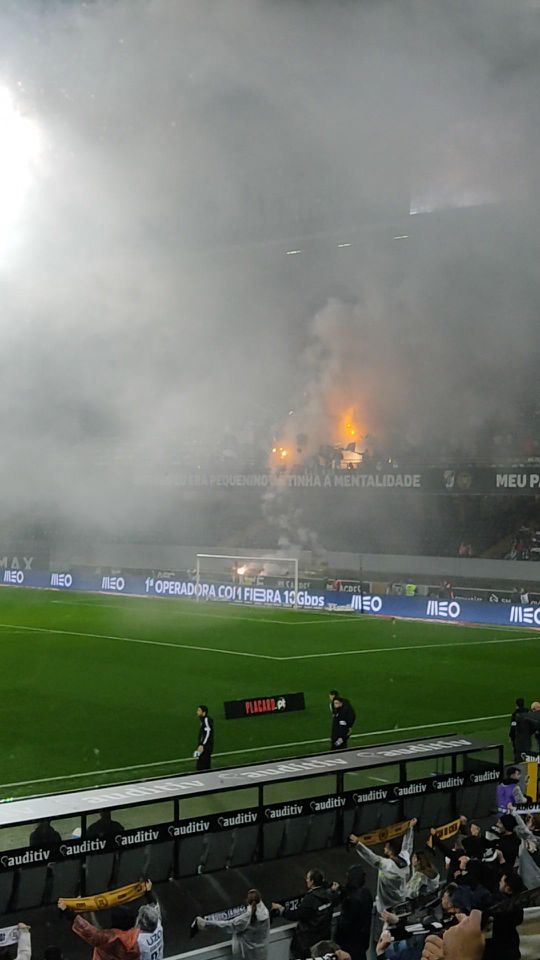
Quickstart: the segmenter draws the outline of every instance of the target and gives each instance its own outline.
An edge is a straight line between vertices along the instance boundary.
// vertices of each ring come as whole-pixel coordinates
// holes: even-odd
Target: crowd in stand
[[[244,909],[231,918],[197,917],[193,924],[196,931],[215,928],[232,937],[232,954],[245,960],[266,960],[272,916],[295,922],[290,956],[299,960],[322,957],[326,960],[365,960],[372,956],[395,960],[520,960],[520,932],[525,906],[536,903],[536,895],[540,890],[540,813],[526,814],[523,806],[528,799],[520,788],[520,767],[511,766],[497,787],[496,800],[498,819],[486,827],[462,817],[451,840],[441,840],[441,828],[431,827],[424,847],[419,842],[416,819],[410,820],[404,836],[387,840],[380,855],[351,833],[348,843],[364,862],[350,865],[344,883],[327,883],[322,872],[316,868],[306,871],[306,894],[292,906],[275,901],[267,908],[258,889],[249,889]],[[163,933],[160,907],[149,882],[140,886],[147,900],[136,912],[130,904],[115,906],[110,913],[110,926],[97,925],[79,914],[71,916],[73,932],[93,948],[92,960],[163,960]],[[18,945],[17,960],[31,960],[30,929],[23,923],[11,929],[11,941]],[[366,868],[374,870],[375,896],[366,887]],[[49,948],[43,960],[63,960],[59,948]],[[67,913],[74,906],[60,898],[58,908]]]
[[[538,560],[540,557],[540,531],[537,523],[533,525],[521,525],[512,540],[509,550],[505,556],[505,559],[512,560]]]
[[[293,960],[367,960],[375,956],[389,960],[520,960],[520,930],[526,906],[540,906],[540,813],[526,811],[535,798],[527,796],[527,786],[522,790],[522,768],[509,765],[496,790],[497,818],[486,826],[463,817],[444,827],[430,827],[423,845],[419,837],[416,818],[401,826],[401,835],[388,837],[380,854],[353,833],[347,841],[363,862],[350,864],[343,883],[327,882],[321,870],[313,867],[305,873],[306,893],[292,905],[274,901],[267,907],[258,889],[249,889],[244,908],[227,917],[197,917],[193,923],[193,932],[216,928],[232,938],[232,954],[244,960],[266,960],[272,918],[295,922],[290,951]],[[163,960],[164,951],[161,909],[150,882],[133,884],[147,900],[136,910],[130,903],[112,907],[109,925],[92,922],[78,913],[71,916],[73,932],[93,948],[92,960]],[[540,752],[540,701],[528,708],[520,697],[510,719],[509,737],[517,760]],[[16,960],[31,960],[31,933],[26,923],[0,930],[0,959],[10,944],[17,947]],[[105,809],[87,831],[87,837],[107,838],[125,830]],[[49,821],[43,821],[30,835],[31,847],[61,840]],[[83,907],[80,901],[58,900],[58,908],[66,915]],[[43,960],[63,960],[59,947],[48,947]],[[366,870],[373,871],[374,897],[366,884]],[[90,900],[106,899],[106,893]]]
[[[330,950],[338,959],[365,960],[374,943],[376,957],[405,960],[444,958],[464,960],[517,960],[521,955],[518,928],[523,921],[527,890],[540,888],[540,817],[536,814],[523,818],[512,804],[522,799],[515,768],[510,768],[498,789],[497,801],[504,809],[495,823],[484,829],[462,816],[458,833],[451,843],[441,840],[435,827],[430,830],[431,857],[424,849],[415,849],[415,819],[411,823],[403,838],[387,840],[382,854],[377,854],[353,834],[349,840],[365,864],[376,871],[376,890],[374,899],[365,885],[365,874],[362,867],[350,867],[344,886],[326,884],[320,870],[310,870],[306,876],[307,894],[293,910],[274,902],[271,908],[285,918],[297,921],[292,943],[291,957],[318,957],[331,939],[333,907],[338,907],[340,912]],[[441,854],[445,874],[442,878],[431,858]]]

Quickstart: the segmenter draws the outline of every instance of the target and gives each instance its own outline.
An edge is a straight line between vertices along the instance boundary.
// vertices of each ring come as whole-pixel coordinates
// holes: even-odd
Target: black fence
[[[495,786],[503,768],[503,746],[452,735],[229,769],[224,771],[181,776],[3,803],[0,807],[0,913],[32,908],[63,897],[90,895],[148,876],[156,883],[342,845],[350,832],[362,834],[414,816],[422,828],[442,824],[460,815],[486,816],[495,809]],[[51,820],[48,844],[25,825]],[[114,808],[113,820],[94,826],[94,815]],[[134,823],[127,828],[118,818]],[[19,845],[23,834],[27,845]]]

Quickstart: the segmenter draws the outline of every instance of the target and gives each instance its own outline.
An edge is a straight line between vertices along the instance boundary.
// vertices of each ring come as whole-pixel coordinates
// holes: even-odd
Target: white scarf
[[[19,927],[16,925],[0,929],[0,947],[3,947],[19,943]]]

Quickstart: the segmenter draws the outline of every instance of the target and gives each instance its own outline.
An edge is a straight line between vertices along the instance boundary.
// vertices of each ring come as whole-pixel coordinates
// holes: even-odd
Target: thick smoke
[[[2,5],[0,13],[0,83],[12,92],[19,111],[38,125],[43,145],[18,222],[0,233],[1,333],[3,401],[0,423],[3,498],[14,511],[55,510],[97,525],[133,527],[145,500],[143,481],[186,461],[186,441],[217,447],[224,433],[251,427],[265,445],[265,428],[295,408],[294,430],[322,443],[342,402],[358,406],[365,431],[420,447],[447,435],[451,442],[473,446],[484,427],[498,421],[510,426],[519,407],[535,393],[538,340],[538,183],[540,8],[528,0],[497,0],[341,2],[337,0],[183,0],[114,0],[83,3],[29,1]]]

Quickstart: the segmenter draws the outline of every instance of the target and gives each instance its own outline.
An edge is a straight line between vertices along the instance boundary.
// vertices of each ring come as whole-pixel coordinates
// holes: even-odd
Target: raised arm
[[[412,854],[414,842],[414,829],[417,823],[417,818],[412,818],[409,823],[410,825],[403,838],[402,845],[402,852],[408,853],[410,857]]]
[[[356,853],[367,863],[373,867],[378,868],[381,866],[383,858],[377,855],[368,847],[361,843],[357,837],[351,833],[350,838],[351,842],[355,844]]]

